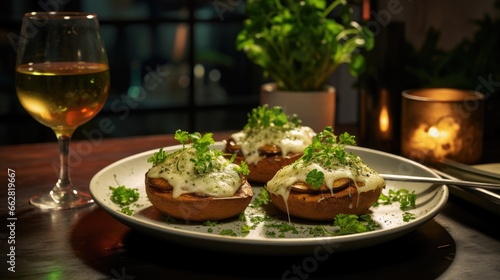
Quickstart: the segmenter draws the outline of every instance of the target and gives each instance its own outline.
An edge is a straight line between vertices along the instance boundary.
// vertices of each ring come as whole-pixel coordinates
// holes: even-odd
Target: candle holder
[[[401,152],[403,156],[419,162],[432,164],[446,158],[467,164],[473,164],[479,162],[482,156],[483,142],[484,102],[484,95],[479,92],[448,88],[430,88],[426,89],[414,89],[402,91]]]

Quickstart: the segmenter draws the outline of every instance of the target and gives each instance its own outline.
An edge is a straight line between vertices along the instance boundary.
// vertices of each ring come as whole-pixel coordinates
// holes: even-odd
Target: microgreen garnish
[[[210,146],[214,144],[213,133],[200,134],[199,132],[189,133],[180,129],[175,132],[174,138],[182,144],[182,149],[169,153],[165,152],[162,148],[146,160],[156,166],[157,165],[165,162],[167,158],[176,153],[184,150],[188,148],[188,145],[191,141],[191,146],[195,149],[195,153],[194,157],[190,159],[194,164],[196,174],[201,175],[209,173],[219,167],[216,158],[225,154],[220,150],[211,149]],[[243,162],[238,166],[236,167],[236,171],[245,175],[249,174],[247,163]],[[235,155],[229,159],[229,163],[234,163]]]
[[[187,134],[187,138],[184,134],[181,139],[186,142],[181,142],[184,146],[187,141],[186,139],[193,141],[193,147],[196,149],[195,158],[190,159],[194,164],[195,169],[198,174],[204,174],[208,173],[216,167],[214,164],[215,163],[214,159],[219,156],[223,154],[221,150],[211,150],[209,146],[215,143],[212,137],[212,133],[208,133],[203,135],[197,132],[190,134],[185,133],[187,132],[179,132],[180,133]]]
[[[285,114],[282,107],[278,106],[269,107],[266,103],[263,105],[252,109],[248,116],[247,124],[243,127],[246,130],[260,129],[268,127],[277,127],[285,129],[291,129],[297,127],[301,125],[301,121],[296,114],[289,116]]]
[[[362,160],[359,157],[344,150],[346,145],[356,145],[355,137],[346,132],[338,136],[334,135],[332,126],[327,126],[324,130],[315,135],[310,145],[304,149],[304,154],[301,158],[301,162],[310,163],[314,162],[325,167],[332,168],[347,165],[354,166]],[[315,169],[310,172],[307,175],[306,183],[310,183],[313,187],[318,188],[322,185],[324,178],[324,173]]]
[[[236,171],[244,175],[249,175],[250,171],[246,162],[242,161],[239,166],[236,167]],[[234,159],[234,157],[232,161],[231,159],[230,162],[233,162]],[[234,155],[236,155],[235,153]]]
[[[189,137],[189,133],[186,131],[177,130],[175,133],[174,138],[182,144],[183,144],[183,147],[185,147],[185,144],[190,140]]]
[[[148,162],[153,164],[154,165],[160,164],[164,162],[167,158],[167,153],[161,147],[159,151],[154,153],[153,156],[149,157],[147,161]]]

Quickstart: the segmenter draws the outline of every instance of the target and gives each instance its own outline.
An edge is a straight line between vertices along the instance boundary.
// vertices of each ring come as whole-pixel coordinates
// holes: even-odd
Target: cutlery
[[[434,167],[441,171],[463,180],[478,181],[490,183],[500,183],[500,174],[494,173],[476,168],[475,167],[448,159],[443,159]],[[442,176],[438,173],[442,177]]]
[[[455,195],[470,202],[472,202],[481,207],[488,210],[500,215],[500,192],[493,191],[482,188],[464,188],[457,186],[449,185],[451,192]],[[433,169],[439,176],[448,179],[455,180],[459,180],[459,179],[441,171]]]
[[[419,182],[422,183],[435,183],[467,187],[477,188],[477,187],[485,189],[496,190],[500,190],[500,184],[488,183],[469,181],[454,179],[448,179],[428,177],[412,176],[407,175],[385,174],[378,174],[386,180],[393,181]]]

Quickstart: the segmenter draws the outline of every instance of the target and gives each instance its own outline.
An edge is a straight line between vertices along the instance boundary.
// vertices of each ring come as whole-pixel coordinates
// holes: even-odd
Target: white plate
[[[390,189],[406,189],[417,194],[416,208],[408,210],[417,217],[407,222],[403,221],[403,213],[398,203],[371,208],[371,217],[382,227],[374,231],[340,236],[313,237],[307,230],[320,224],[291,219],[295,227],[301,229],[298,234],[288,234],[284,237],[271,237],[265,232],[269,230],[263,223],[255,223],[256,227],[248,235],[241,234],[241,226],[244,222],[233,220],[221,223],[215,226],[208,226],[197,224],[176,223],[167,220],[152,206],[147,197],[144,186],[144,175],[151,165],[147,160],[157,149],[124,158],[104,168],[93,177],[90,183],[90,192],[96,203],[117,220],[137,231],[166,240],[198,248],[229,252],[276,255],[289,254],[318,254],[319,249],[329,253],[356,249],[382,243],[399,237],[412,231],[435,216],[446,203],[449,193],[445,185],[388,181],[383,193],[387,194]],[[360,156],[365,163],[381,173],[404,174],[408,175],[438,177],[432,170],[420,164],[395,155],[360,147],[348,147],[348,150]],[[118,206],[110,200],[111,191],[110,186],[124,185],[129,188],[137,188],[141,196],[132,215],[123,214]],[[265,209],[248,207],[245,213],[248,225],[254,225],[249,218],[273,212],[277,210],[271,206]],[[222,229],[232,229],[238,236],[220,235]],[[180,145],[163,148],[168,152],[180,149]],[[258,196],[261,186],[254,186],[254,199]],[[216,142],[213,148],[222,149],[223,142]],[[284,216],[275,223],[285,223],[289,220]]]

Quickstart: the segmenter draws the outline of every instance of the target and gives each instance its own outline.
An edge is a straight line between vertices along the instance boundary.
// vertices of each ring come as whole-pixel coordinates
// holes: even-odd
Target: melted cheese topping
[[[323,172],[325,178],[324,183],[330,190],[333,195],[333,184],[335,180],[343,178],[349,178],[356,182],[362,182],[365,184],[357,186],[357,191],[360,193],[376,189],[384,186],[386,181],[373,170],[361,162],[357,165],[355,170],[347,166],[335,168],[325,168],[315,163],[304,163],[301,159],[294,164],[288,165],[279,170],[271,180],[267,182],[266,187],[268,191],[277,195],[281,195],[286,203],[291,190],[291,185],[297,182],[306,182],[307,174],[314,169]]]
[[[164,163],[152,167],[148,172],[148,177],[153,178],[164,178],[173,188],[173,197],[178,198],[181,194],[192,193],[215,197],[228,197],[233,196],[240,187],[242,183],[239,173],[235,169],[237,165],[229,162],[225,157],[219,156],[214,163],[217,167],[212,172],[202,175],[195,174],[194,162],[191,161],[195,154],[195,148],[187,148],[169,156]]]
[[[276,145],[281,149],[283,157],[290,153],[302,153],[306,147],[312,143],[312,138],[317,134],[309,127],[305,126],[301,126],[287,131],[277,127],[269,127],[263,128],[257,131],[252,129],[251,134],[244,130],[231,135],[236,144],[240,146],[246,162],[249,164],[257,162],[265,157],[259,155],[258,149],[265,145]]]

